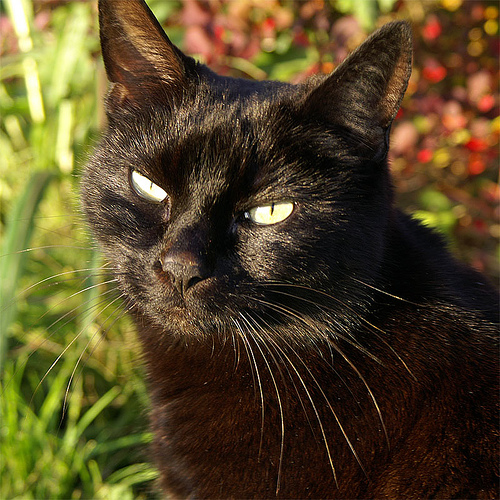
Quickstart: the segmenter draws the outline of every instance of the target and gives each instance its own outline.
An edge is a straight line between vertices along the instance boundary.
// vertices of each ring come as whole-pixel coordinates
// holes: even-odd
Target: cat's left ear
[[[412,41],[411,28],[407,22],[397,21],[385,25],[373,34],[343,61],[333,73],[312,90],[304,103],[304,109],[308,114],[312,114],[331,124],[337,124],[364,138],[376,140],[388,130],[398,111],[410,78],[412,62]],[[372,133],[374,128],[380,133]]]
[[[107,75],[112,85],[107,101],[110,110],[133,107],[139,107],[146,102],[157,101],[171,101],[181,94],[187,82],[186,73],[188,66],[196,64],[172,44],[148,7],[143,0],[99,0],[99,19],[102,53]]]

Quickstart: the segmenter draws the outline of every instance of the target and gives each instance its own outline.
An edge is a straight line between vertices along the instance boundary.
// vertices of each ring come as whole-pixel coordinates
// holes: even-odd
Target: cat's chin
[[[163,300],[158,300],[158,295],[152,295],[150,301],[145,300],[140,304],[136,304],[142,318],[153,324],[167,334],[199,337],[213,334],[225,329],[221,324],[225,322],[220,316],[224,316],[223,306],[224,300],[220,301],[216,299],[216,295],[212,289],[213,283],[209,283],[210,279],[205,282],[200,282],[195,285],[183,295],[170,287],[166,291],[163,287]]]
[[[149,314],[142,313],[141,316],[146,319],[148,323],[153,324],[156,330],[163,336],[175,338],[183,337],[186,338],[196,338],[200,339],[210,337],[217,336],[224,333],[227,329],[217,317],[212,315],[201,315],[189,310],[187,307],[181,307],[175,306],[164,310],[159,314],[153,317]]]
[[[200,323],[200,319],[185,307],[174,306],[166,310],[163,314],[165,321],[161,326],[168,331],[181,332],[184,336],[187,331],[191,335],[200,335],[202,331]]]

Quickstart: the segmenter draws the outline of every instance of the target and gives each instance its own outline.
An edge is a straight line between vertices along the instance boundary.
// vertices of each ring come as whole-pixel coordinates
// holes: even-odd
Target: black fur
[[[498,494],[497,346],[498,296],[482,276],[452,259],[439,236],[395,209],[387,164],[390,125],[398,110],[411,70],[411,33],[406,22],[389,23],[374,34],[328,77],[319,77],[297,86],[275,82],[254,82],[218,76],[174,48],[142,0],[101,0],[99,4],[103,57],[112,86],[107,99],[109,126],[85,173],[82,186],[84,209],[106,256],[112,262],[137,325],[149,371],[155,456],[165,493],[176,498],[496,498]],[[292,215],[275,225],[258,225],[247,218],[250,208],[285,201],[294,203]],[[129,179],[134,169],[169,193],[161,203],[150,202],[135,194]]]

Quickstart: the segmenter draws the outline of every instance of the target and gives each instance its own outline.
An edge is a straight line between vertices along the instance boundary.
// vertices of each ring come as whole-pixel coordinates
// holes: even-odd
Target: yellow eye
[[[168,194],[160,187],[154,183],[152,181],[135,170],[133,170],[130,177],[132,186],[136,193],[143,198],[149,201],[154,202],[160,202],[164,201]]]
[[[264,225],[271,225],[283,221],[290,216],[294,208],[294,204],[291,202],[281,202],[279,203],[273,203],[253,208],[246,213],[247,217],[254,223]]]

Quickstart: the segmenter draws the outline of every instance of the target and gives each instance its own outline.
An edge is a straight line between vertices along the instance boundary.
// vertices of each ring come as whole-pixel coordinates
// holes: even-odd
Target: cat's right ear
[[[112,85],[107,101],[108,109],[111,112],[122,109],[139,108],[145,103],[158,102],[172,102],[182,94],[182,90],[187,84],[187,67],[195,63],[173,45],[146,4],[143,0],[99,0],[99,15],[100,37],[103,58],[108,78]]]

